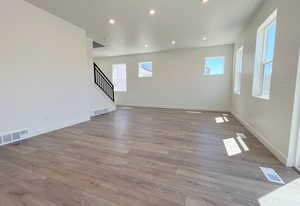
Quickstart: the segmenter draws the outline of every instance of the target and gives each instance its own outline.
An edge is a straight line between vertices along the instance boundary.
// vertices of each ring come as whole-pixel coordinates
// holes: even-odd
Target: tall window
[[[224,71],[225,57],[209,57],[205,58],[205,66],[204,75],[220,75],[224,74]]]
[[[241,86],[241,77],[242,73],[243,57],[243,46],[239,48],[236,55],[236,61],[235,74],[234,91],[236,94],[240,94]]]
[[[126,92],[127,90],[127,79],[126,68],[126,64],[114,64],[116,65],[112,65],[112,78],[114,86],[114,90],[118,92]]]
[[[138,66],[138,74],[140,78],[147,77],[152,77],[152,62],[142,62],[144,63],[139,63]]]
[[[272,71],[274,55],[276,35],[276,27],[277,9],[271,15],[259,28],[257,33],[256,54],[253,85],[253,96],[268,99],[270,98],[271,85]]]

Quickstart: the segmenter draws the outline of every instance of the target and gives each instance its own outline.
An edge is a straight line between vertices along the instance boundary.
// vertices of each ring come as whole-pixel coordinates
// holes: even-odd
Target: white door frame
[[[298,63],[297,74],[294,101],[292,119],[291,126],[291,130],[289,147],[288,160],[287,158],[286,166],[291,167],[296,167],[300,168],[300,50],[299,53]]]
[[[298,136],[298,140],[297,147],[295,154],[296,152],[295,162],[295,166],[300,172],[300,139]]]

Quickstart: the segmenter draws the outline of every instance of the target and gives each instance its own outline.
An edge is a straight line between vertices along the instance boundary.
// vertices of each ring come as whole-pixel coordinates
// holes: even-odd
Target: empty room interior
[[[0,112],[0,206],[300,206],[300,0],[101,0],[1,0],[0,15],[1,34],[0,43],[0,91],[1,95]]]

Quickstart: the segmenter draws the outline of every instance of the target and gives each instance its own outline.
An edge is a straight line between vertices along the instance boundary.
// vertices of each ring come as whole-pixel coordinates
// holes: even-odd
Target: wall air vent
[[[0,145],[5,145],[17,142],[25,139],[28,138],[29,131],[27,129],[23,129],[25,130],[15,131],[11,132],[6,134],[0,135]]]
[[[97,42],[93,41],[93,48],[100,48],[105,46]]]
[[[3,135],[2,140],[3,144],[8,144],[12,142],[12,135],[10,134],[5,134],[7,135]]]

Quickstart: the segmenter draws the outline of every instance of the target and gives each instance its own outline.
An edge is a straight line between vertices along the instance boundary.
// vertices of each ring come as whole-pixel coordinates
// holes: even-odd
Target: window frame
[[[240,95],[241,93],[241,84],[243,65],[244,50],[244,46],[240,46],[238,50],[237,49],[236,58],[235,72],[234,83],[234,93]]]
[[[225,74],[225,70],[226,58],[225,56],[212,56],[210,57],[205,57],[204,62],[204,73],[203,71],[204,76],[220,76]],[[207,60],[212,59],[218,59],[220,58],[224,59],[223,70],[222,69],[222,74],[207,74],[206,71],[206,64]]]
[[[256,46],[255,61],[254,76],[253,81],[252,96],[263,99],[268,100],[270,99],[271,93],[272,77],[273,65],[275,54],[277,30],[277,9],[275,9],[272,13],[262,24],[258,29],[257,32]],[[266,57],[267,53],[268,33],[269,29],[273,26],[274,23],[275,25],[275,40],[274,46],[273,55],[271,60],[267,60]],[[265,75],[266,71],[266,66],[270,64],[271,64],[270,85],[266,94],[264,88],[266,83],[264,80]]]
[[[138,78],[152,78],[153,76],[153,62],[151,61],[147,61],[143,62],[139,62],[138,65]],[[140,76],[140,66],[141,64],[145,64],[146,63],[151,63],[152,71],[151,72],[151,76]]]
[[[120,63],[116,64],[112,64],[112,81],[114,85],[114,92],[127,92],[127,67],[126,63]],[[115,79],[114,76],[114,66],[118,66],[116,65],[125,65],[125,78],[119,78]],[[117,79],[121,79],[121,80],[125,79],[125,88],[121,90],[117,90],[118,88],[116,87],[117,83],[116,85],[115,82]]]

